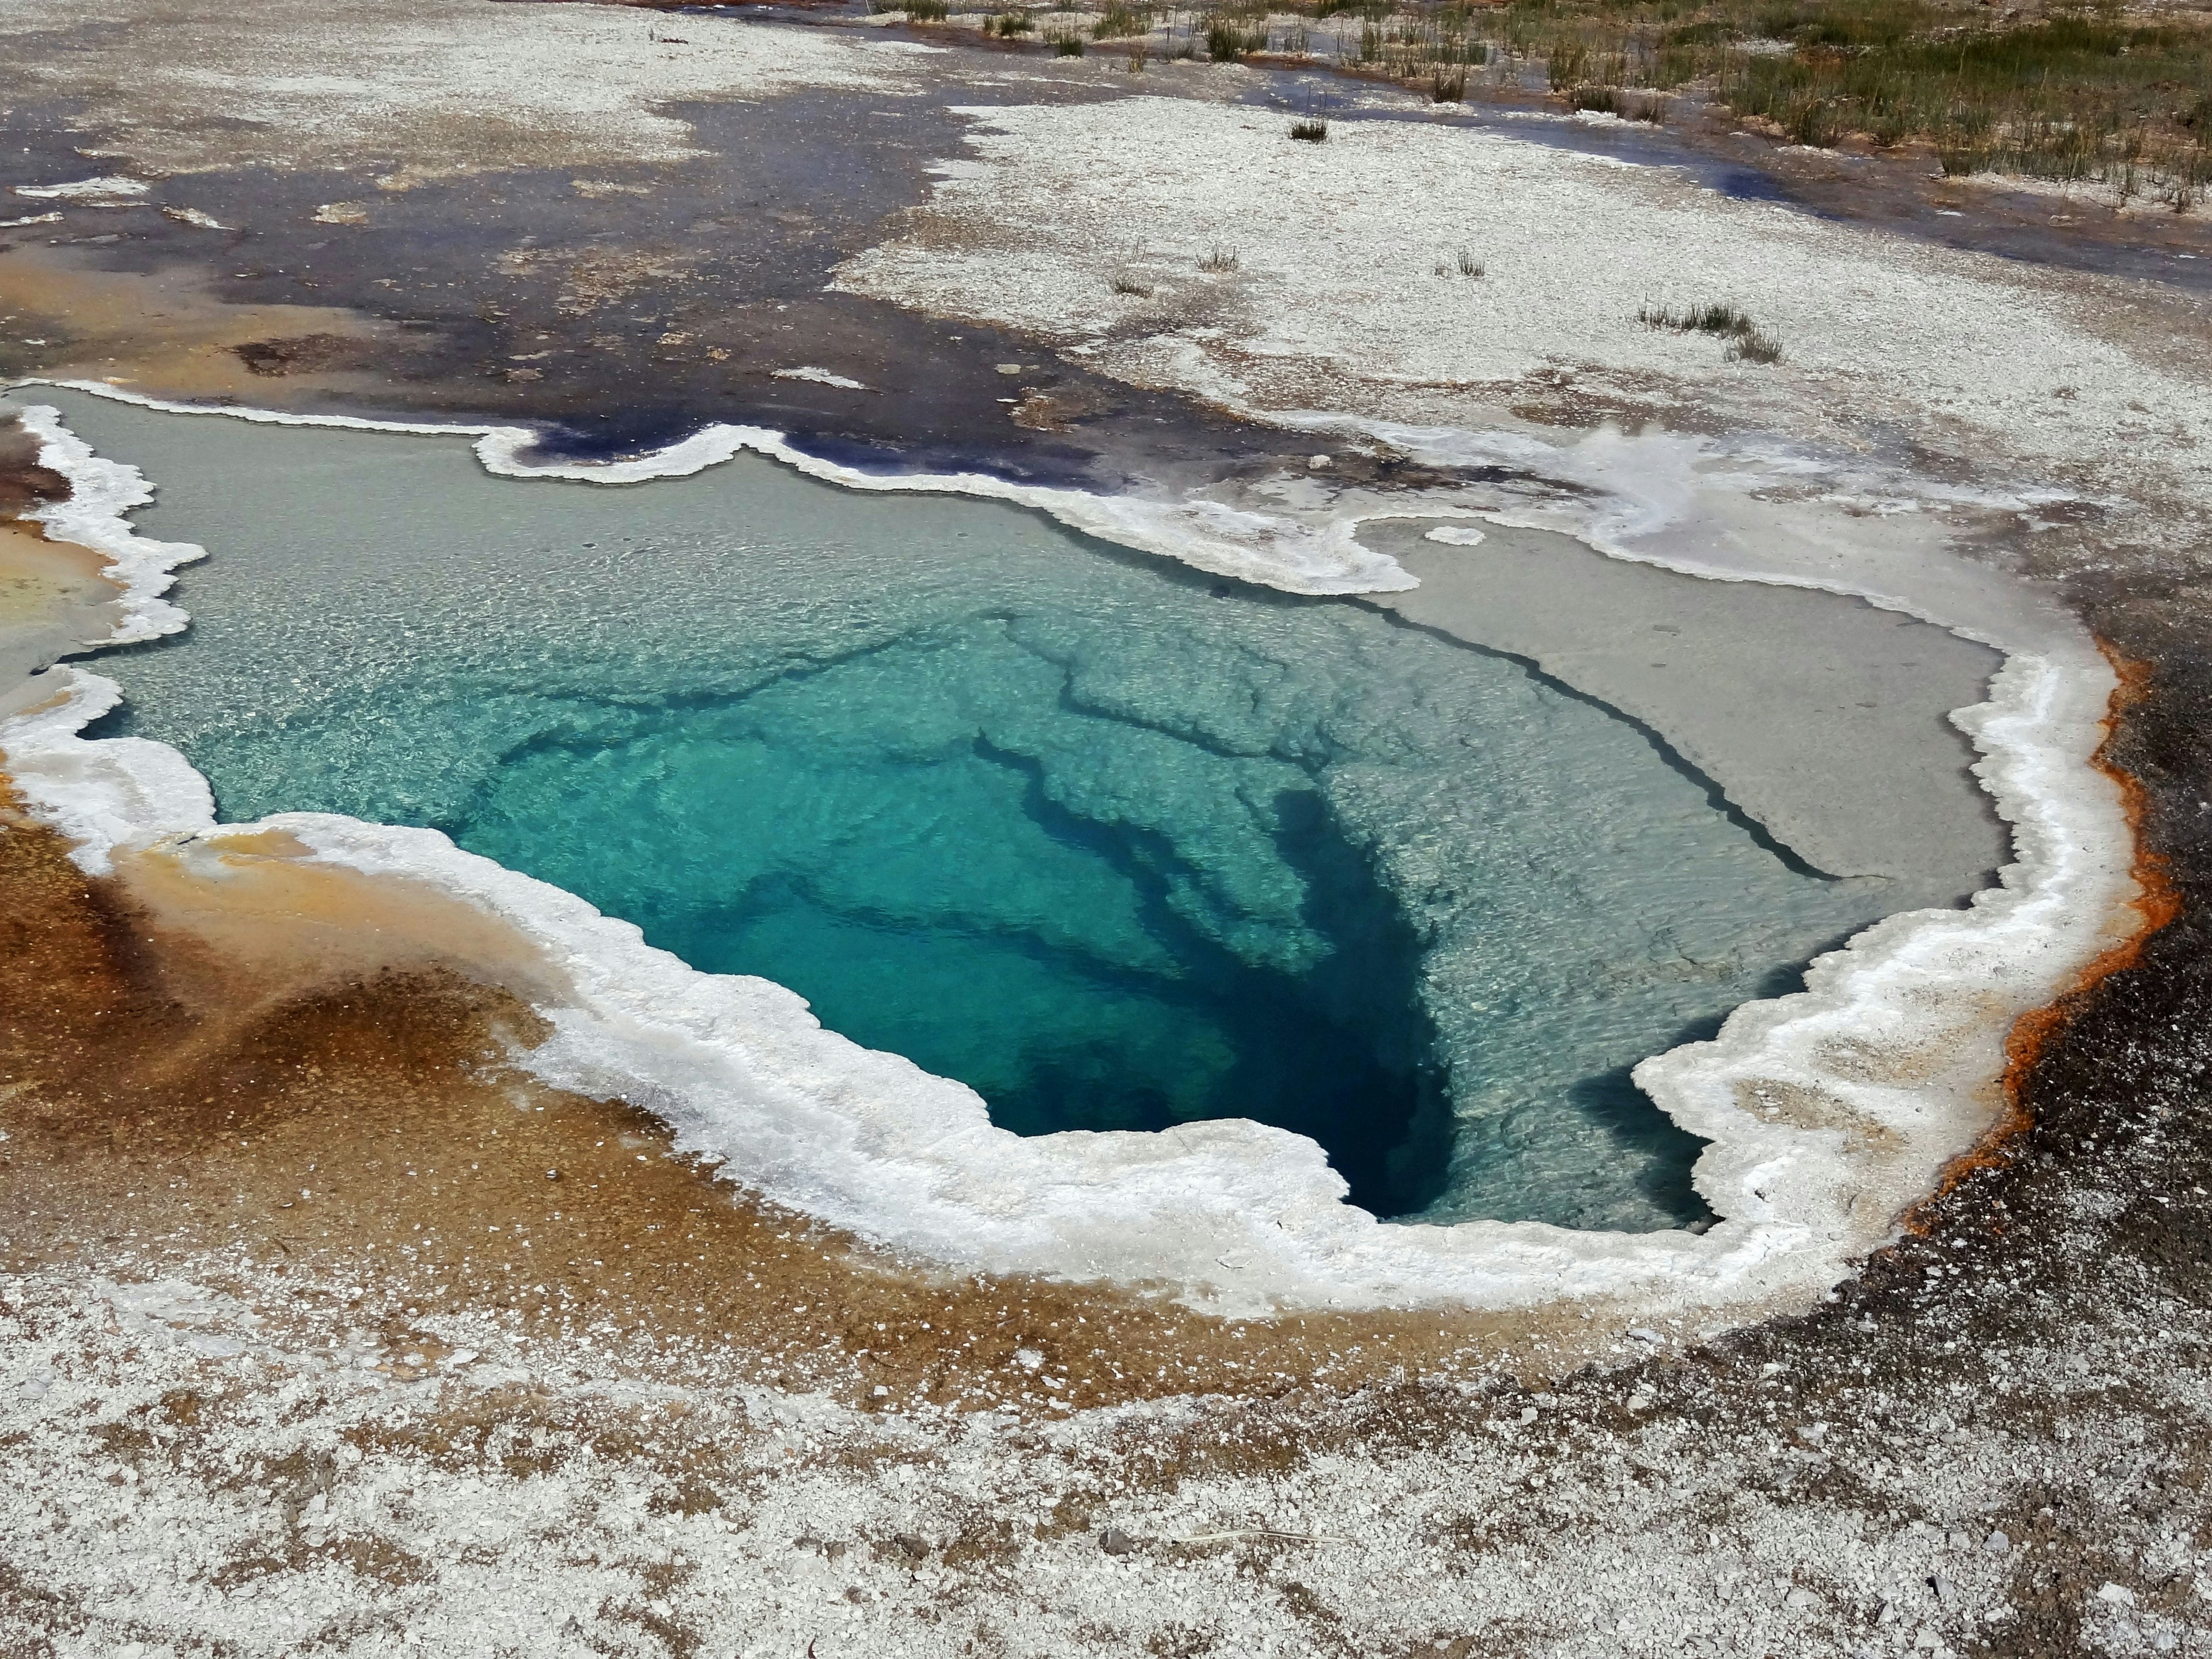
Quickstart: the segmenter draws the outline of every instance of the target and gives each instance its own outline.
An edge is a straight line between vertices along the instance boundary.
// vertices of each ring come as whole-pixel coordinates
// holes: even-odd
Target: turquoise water
[[[173,742],[211,779],[226,819],[302,808],[441,828],[462,845],[580,894],[702,969],[760,974],[799,990],[828,1026],[974,1085],[1009,1129],[1158,1128],[1198,1118],[1249,1115],[1320,1139],[1363,1205],[1390,1216],[1538,1218],[1577,1225],[1654,1228],[1697,1214],[1686,1173],[1697,1149],[1626,1082],[1626,1067],[1711,1023],[1878,910],[1871,893],[1794,873],[1724,818],[1632,727],[1498,659],[1401,626],[1358,603],[1298,599],[1233,586],[1079,539],[1018,511],[963,501],[853,495],[748,460],[690,479],[620,489],[485,478],[460,445],[167,417],[73,400],[70,418],[101,452],[141,465],[162,489],[140,528],[216,550],[179,583],[189,635],[102,659],[130,700],[104,726]]]

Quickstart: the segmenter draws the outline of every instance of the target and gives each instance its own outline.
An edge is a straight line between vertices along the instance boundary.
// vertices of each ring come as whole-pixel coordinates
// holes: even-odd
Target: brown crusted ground
[[[36,506],[64,498],[70,491],[66,479],[39,464],[40,442],[12,416],[0,422],[0,521],[18,519]]]
[[[364,338],[325,332],[284,337],[254,340],[232,346],[231,350],[252,374],[269,379],[367,367],[373,362],[374,343]]]
[[[169,268],[149,272],[100,270],[68,249],[0,244],[0,313],[15,318],[10,330],[38,334],[49,342],[22,368],[52,379],[105,380],[152,395],[177,399],[265,401],[267,376],[335,379],[356,388],[378,384],[349,373],[367,367],[368,349],[389,332],[350,311],[304,305],[227,304],[210,291],[205,268]],[[386,343],[386,357],[405,356],[404,347]],[[0,515],[20,511],[0,496]]]
[[[68,860],[61,837],[9,806],[0,825],[0,1067],[1,1200],[9,1267],[112,1260],[119,1243],[140,1254],[233,1251],[240,1263],[360,1283],[405,1318],[492,1309],[526,1335],[591,1341],[646,1371],[732,1367],[753,1376],[883,1403],[1085,1407],[1178,1392],[1270,1397],[1315,1381],[1353,1387],[1371,1375],[1476,1368],[1537,1338],[1539,1321],[1390,1314],[1224,1322],[1155,1298],[1023,1278],[952,1278],[897,1261],[736,1191],[672,1150],[668,1131],[638,1109],[544,1088],[507,1062],[542,1027],[522,1000],[421,948],[399,899],[354,936],[378,938],[384,959],[321,947],[351,906],[377,904],[371,884],[241,842],[222,899],[263,941],[258,955],[174,925],[188,910],[172,891],[150,909],[131,891],[159,892],[150,878],[88,880]],[[250,872],[265,855],[283,878],[255,908]],[[361,890],[302,896],[324,874]],[[1045,1356],[1034,1372],[1016,1361],[1023,1347]],[[435,1339],[417,1335],[413,1348],[434,1359]]]
[[[106,561],[84,550],[46,540],[33,526],[0,519],[0,632],[47,621],[59,607],[75,604],[97,603],[112,598],[115,590],[100,580]]]
[[[18,678],[48,664],[84,635],[103,635],[109,624],[94,619],[95,613],[115,599],[118,589],[102,577],[107,561],[89,550],[48,539],[41,525],[23,516],[44,503],[66,497],[70,485],[61,475],[39,464],[40,442],[13,414],[0,414],[0,701],[16,690]]]

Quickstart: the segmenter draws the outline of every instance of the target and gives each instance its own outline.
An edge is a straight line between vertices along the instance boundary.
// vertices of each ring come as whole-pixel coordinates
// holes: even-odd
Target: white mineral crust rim
[[[2000,1119],[2005,1040],[2017,1018],[2060,996],[2098,954],[2133,930],[2132,838],[2116,785],[2093,765],[2116,678],[2084,633],[2013,650],[1984,703],[1958,716],[1984,754],[1977,769],[2014,830],[2015,861],[1966,908],[1893,915],[1814,963],[1803,992],[1737,1008],[1717,1037],[1644,1060],[1635,1079],[1677,1124],[1710,1141],[1692,1178],[1720,1220],[1705,1232],[1588,1233],[1534,1222],[1387,1225],[1342,1201],[1346,1188],[1314,1141],[1243,1120],[1191,1123],[1169,1133],[1075,1132],[1026,1139],[994,1127],[972,1090],[823,1030],[796,994],[759,978],[700,973],[573,895],[459,849],[440,832],[287,812],[224,832],[288,831],[327,864],[432,884],[531,939],[571,988],[545,1015],[555,1034],[518,1060],[550,1085],[622,1096],[667,1120],[681,1149],[707,1154],[742,1185],[887,1246],[968,1269],[1170,1285],[1188,1304],[1237,1316],[1291,1308],[1449,1305],[1507,1310],[1569,1298],[1633,1304],[1646,1312],[1739,1317],[1809,1300],[1893,1233],[1899,1217]],[[1402,588],[1411,578],[1355,540],[1355,526],[1231,527],[1170,504],[1133,504],[974,476],[876,478],[801,454],[766,428],[716,426],[644,459],[599,466],[524,462],[533,434],[510,427],[454,427],[178,405],[78,382],[76,388],[165,410],[375,431],[469,436],[491,472],[613,483],[693,473],[750,449],[848,487],[956,493],[1017,501],[1121,544],[1303,593]],[[216,828],[209,786],[176,750],[143,738],[84,739],[80,731],[119,700],[115,683],[75,666],[46,672],[46,699],[0,725],[0,755],[30,809],[65,834],[88,873],[112,869],[112,854]],[[40,512],[52,533],[108,555],[126,594],[116,641],[175,631],[185,616],[159,596],[198,548],[138,538],[124,515],[151,495],[137,470],[97,457],[44,405],[23,411],[46,465],[71,480],[73,497]]]

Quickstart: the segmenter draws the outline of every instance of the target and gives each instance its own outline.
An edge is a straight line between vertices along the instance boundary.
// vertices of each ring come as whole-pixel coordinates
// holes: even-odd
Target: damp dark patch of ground
[[[679,106],[707,155],[648,170],[509,172],[377,187],[393,160],[368,155],[344,172],[239,170],[158,181],[143,210],[63,209],[65,223],[37,227],[37,238],[93,257],[101,269],[143,272],[201,263],[226,302],[346,307],[396,326],[391,340],[344,346],[342,367],[380,376],[379,413],[544,425],[553,453],[592,459],[654,448],[718,421],[772,427],[809,451],[886,471],[986,470],[1017,478],[1107,489],[1186,475],[1202,452],[1214,465],[1272,465],[1285,444],[1188,397],[1148,392],[1082,372],[987,321],[942,322],[868,299],[822,291],[839,262],[890,236],[897,214],[927,198],[930,162],[959,154],[964,123],[935,101],[887,94],[805,92],[767,103]],[[332,366],[332,343],[310,337],[252,342],[240,350],[275,405],[317,413],[339,401],[291,380]],[[70,127],[67,109],[21,105],[0,125],[0,149],[19,149],[46,133],[46,151],[11,161],[6,174],[50,183],[91,170],[50,137]],[[36,349],[0,338],[0,373],[34,372]],[[202,213],[234,229],[217,232],[164,216],[163,206]],[[1024,403],[1054,411],[1048,430],[1012,418]],[[778,374],[798,368],[837,376],[864,390]]]

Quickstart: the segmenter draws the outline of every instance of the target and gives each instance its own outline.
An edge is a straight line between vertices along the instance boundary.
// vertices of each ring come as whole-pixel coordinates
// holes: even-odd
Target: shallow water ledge
[[[2015,829],[2018,860],[1970,909],[1893,916],[1815,965],[1803,994],[1738,1009],[1717,1039],[1644,1061],[1637,1078],[1680,1125],[1712,1141],[1697,1170],[1698,1188],[1723,1220],[1704,1236],[1584,1234],[1528,1223],[1386,1227],[1339,1202],[1343,1185],[1310,1141],[1244,1122],[1204,1122],[1164,1135],[1072,1134],[1028,1141],[993,1127],[972,1091],[822,1030],[797,997],[763,981],[700,975],[574,897],[459,850],[439,834],[300,813],[217,830],[204,781],[165,744],[78,735],[115,697],[111,682],[72,668],[45,676],[42,701],[3,729],[9,769],[41,814],[72,836],[88,871],[161,860],[185,873],[219,874],[224,845],[276,830],[295,838],[304,859],[432,885],[520,934],[554,970],[538,998],[556,1034],[526,1060],[545,1080],[647,1103],[676,1127],[681,1143],[727,1162],[750,1187],[890,1245],[964,1267],[1168,1284],[1188,1302],[1235,1313],[1285,1306],[1534,1306],[1565,1295],[1686,1315],[1798,1301],[1835,1281],[2000,1118],[2004,1040],[2015,1018],[2059,994],[2089,961],[2132,930],[2129,836],[2116,787],[2091,766],[2114,678],[2088,641],[2053,638],[2014,654],[1969,725],[1984,755],[1981,773]],[[137,538],[121,514],[144,496],[135,473],[100,460],[49,421],[43,459],[77,485],[72,501],[45,510],[49,532],[108,554],[131,586],[133,638],[171,630],[184,618],[158,598],[171,568],[198,550]],[[688,446],[664,471],[710,465],[727,434]],[[479,452],[500,471],[531,471],[487,433]]]

